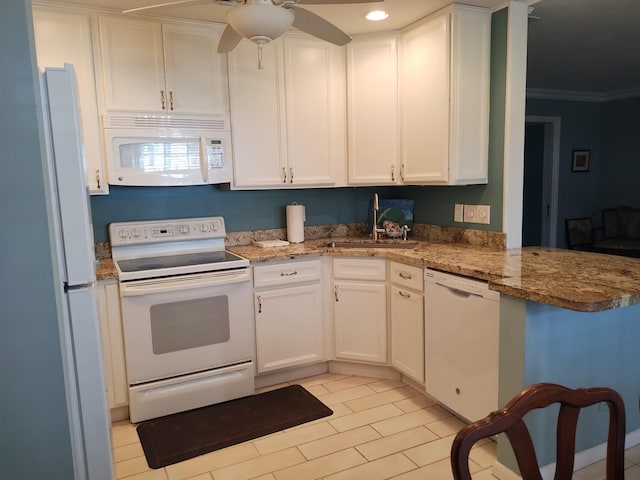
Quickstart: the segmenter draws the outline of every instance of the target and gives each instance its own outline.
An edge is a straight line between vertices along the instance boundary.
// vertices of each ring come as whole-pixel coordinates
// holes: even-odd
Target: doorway
[[[525,131],[524,174],[522,228],[522,246],[540,246],[557,247],[558,178],[561,117],[531,116],[526,116]]]

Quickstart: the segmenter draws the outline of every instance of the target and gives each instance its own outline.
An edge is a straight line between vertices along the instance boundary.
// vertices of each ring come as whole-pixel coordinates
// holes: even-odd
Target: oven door
[[[233,270],[127,282],[120,283],[120,288],[128,380],[133,385],[217,368],[254,360],[255,352],[253,317],[249,268]]]

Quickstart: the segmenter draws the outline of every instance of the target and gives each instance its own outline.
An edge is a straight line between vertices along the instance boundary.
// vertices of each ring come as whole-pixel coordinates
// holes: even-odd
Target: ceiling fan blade
[[[171,6],[190,3],[205,3],[201,0],[174,0],[174,1],[158,4],[151,5],[135,8],[124,10],[121,12],[124,14],[158,8]],[[209,2],[212,0],[206,0]]]
[[[351,37],[332,24],[321,17],[307,10],[293,6],[286,6],[294,11],[295,17],[293,22],[293,26],[316,37],[334,44],[342,46],[345,45],[351,41]]]
[[[231,25],[227,25],[222,34],[219,41],[217,49],[217,53],[226,53],[231,51],[243,39],[242,35],[235,31]]]
[[[300,4],[319,5],[345,4],[368,3],[380,2],[380,0],[298,0],[296,3]]]

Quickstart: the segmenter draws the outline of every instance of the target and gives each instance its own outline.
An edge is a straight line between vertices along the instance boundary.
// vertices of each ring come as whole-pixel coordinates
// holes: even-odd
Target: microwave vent
[[[226,120],[217,118],[201,118],[183,117],[152,115],[115,115],[111,114],[104,117],[104,126],[107,128],[164,128],[227,131],[228,129]]]

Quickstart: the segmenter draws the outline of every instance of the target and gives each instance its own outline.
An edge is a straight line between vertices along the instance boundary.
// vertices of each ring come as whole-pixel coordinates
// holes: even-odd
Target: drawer
[[[380,281],[386,280],[386,259],[382,258],[333,258],[333,279],[340,279],[371,280]]]
[[[322,277],[322,268],[320,259],[300,261],[254,266],[253,269],[254,288],[275,287],[285,285],[306,283],[307,282],[319,281]]]
[[[396,285],[422,292],[424,287],[423,269],[418,267],[406,265],[396,262],[390,262],[390,266],[389,273],[391,282]]]

